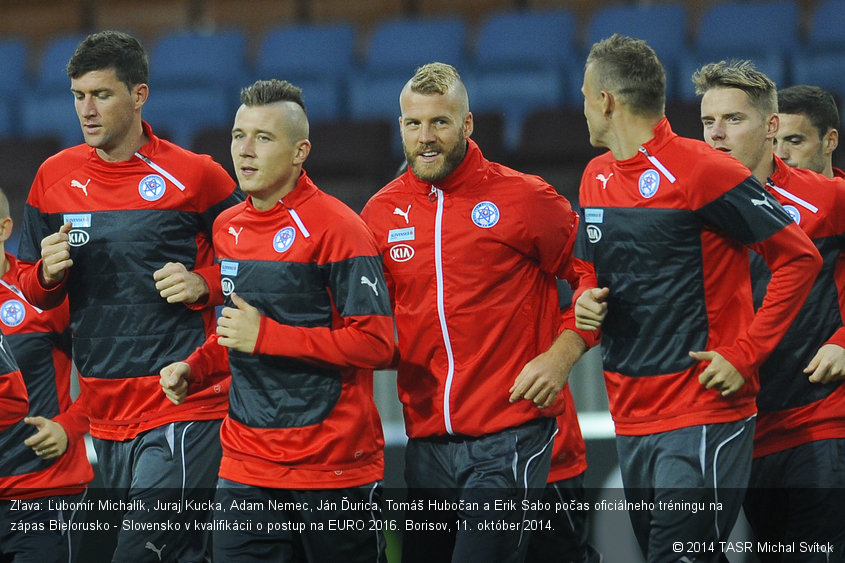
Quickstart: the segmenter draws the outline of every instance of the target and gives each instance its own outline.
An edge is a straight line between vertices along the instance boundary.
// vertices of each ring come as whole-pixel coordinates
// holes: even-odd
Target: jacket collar
[[[271,209],[276,209],[280,205],[290,209],[296,209],[313,196],[319,191],[317,187],[308,176],[303,168],[295,186],[291,192],[281,198],[277,204]],[[247,204],[251,209],[255,210],[252,200],[252,196],[247,196]]]

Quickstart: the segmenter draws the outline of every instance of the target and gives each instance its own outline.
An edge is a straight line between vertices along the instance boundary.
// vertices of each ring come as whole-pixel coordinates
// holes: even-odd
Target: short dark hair
[[[600,89],[612,92],[619,97],[635,113],[642,115],[662,115],[665,109],[666,87],[665,69],[653,49],[643,40],[625,36],[620,34],[615,34],[610,37],[596,43],[591,48],[586,62],[589,66],[592,62]]]
[[[268,80],[260,80],[242,89],[240,95],[240,99],[243,104],[247,106],[260,106],[283,101],[293,102],[297,104],[305,111],[305,105],[302,96],[302,89],[284,80],[272,79]]]
[[[806,115],[813,127],[817,129],[820,140],[831,129],[840,129],[840,117],[836,102],[831,93],[817,86],[803,85],[797,85],[782,89],[777,92],[778,100],[778,109],[779,113]]]
[[[130,89],[136,85],[149,82],[149,63],[147,55],[140,42],[135,38],[127,33],[116,31],[102,31],[88,36],[78,45],[66,67],[68,78],[77,78],[88,72],[109,69],[114,69],[118,79]]]

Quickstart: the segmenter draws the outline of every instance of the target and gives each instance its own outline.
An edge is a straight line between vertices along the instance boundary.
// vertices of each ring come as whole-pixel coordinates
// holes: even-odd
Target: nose
[[[252,156],[254,153],[254,144],[252,140],[249,136],[246,135],[241,138],[233,140],[233,147],[238,155],[243,156]]]
[[[435,141],[436,139],[434,134],[433,129],[430,125],[426,124],[422,124],[420,128],[419,142],[423,144],[427,144]]]
[[[775,142],[774,149],[775,155],[785,161],[789,161],[789,152],[786,143],[780,142],[782,143]]]
[[[725,128],[720,120],[715,120],[709,127],[709,135],[711,139],[715,140],[719,140],[724,139],[725,135]]]
[[[97,114],[97,110],[95,102],[93,96],[85,95],[82,99],[77,102],[79,106],[79,111],[81,116],[86,118],[95,116]]]

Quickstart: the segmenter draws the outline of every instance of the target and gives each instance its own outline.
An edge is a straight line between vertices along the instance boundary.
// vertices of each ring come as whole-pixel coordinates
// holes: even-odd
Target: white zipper
[[[450,394],[454,373],[455,363],[445,315],[444,288],[442,257],[442,226],[443,204],[443,194],[442,190],[432,185],[430,195],[435,194],[437,203],[437,209],[435,221],[434,244],[436,277],[437,285],[437,307],[439,320],[448,362],[448,369],[443,398],[443,411],[446,430],[450,435],[454,434],[451,421],[450,402]]]
[[[638,150],[647,157],[647,158],[654,166],[660,170],[663,174],[671,183],[675,183],[676,179],[660,161],[654,156],[649,154],[645,148],[641,146]]]
[[[818,207],[776,185],[770,180],[767,183],[767,185],[780,194],[786,198],[804,207],[810,211],[815,214],[818,213]]]
[[[310,232],[306,228],[298,215],[293,208],[288,208],[285,206],[288,210],[291,216],[305,238],[310,238]]]
[[[149,167],[158,172],[172,182],[176,187],[182,191],[186,191],[186,187],[170,173],[155,163],[148,157],[136,151],[135,155],[149,166]]]

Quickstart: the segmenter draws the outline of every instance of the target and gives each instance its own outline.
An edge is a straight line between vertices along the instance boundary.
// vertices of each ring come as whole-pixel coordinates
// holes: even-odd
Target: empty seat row
[[[507,11],[490,14],[472,31],[461,18],[387,20],[376,26],[365,43],[349,24],[285,25],[265,34],[254,57],[250,57],[243,31],[219,31],[209,34],[184,32],[163,36],[151,46],[151,97],[144,116],[156,127],[169,130],[178,142],[186,143],[202,127],[229,124],[235,109],[239,88],[257,78],[282,77],[302,87],[312,122],[395,118],[398,114],[398,93],[417,65],[434,60],[455,64],[465,78],[474,111],[503,113],[508,144],[515,144],[524,116],[539,109],[580,105],[580,90],[586,46],[615,32],[644,38],[655,48],[667,67],[670,99],[695,99],[689,77],[700,64],[723,58],[751,58],[780,85],[811,82],[841,93],[845,92],[845,74],[839,70],[845,62],[845,0],[824,0],[816,6],[808,35],[801,39],[798,29],[799,13],[795,0],[771,0],[754,2],[722,2],[706,9],[698,23],[698,33],[690,38],[687,12],[681,4],[615,5],[598,10],[582,34],[577,29],[575,18],[567,10]],[[0,42],[0,62],[10,77],[0,89],[0,135],[54,132],[68,143],[82,140],[75,117],[61,103],[69,104],[64,66],[81,36],[59,37],[48,45],[31,80],[32,89],[20,87],[28,81],[21,44],[13,41]]]

